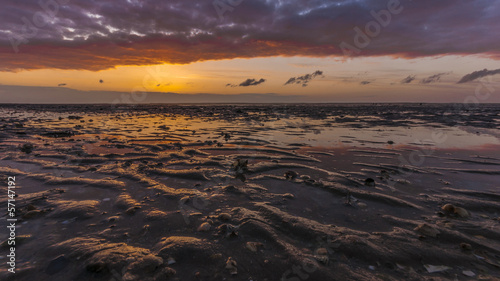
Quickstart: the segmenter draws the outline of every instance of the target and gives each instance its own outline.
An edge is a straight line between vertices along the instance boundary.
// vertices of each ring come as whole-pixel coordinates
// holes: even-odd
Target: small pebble
[[[476,274],[473,272],[469,270],[465,270],[461,272],[466,276],[470,277],[474,277]]]

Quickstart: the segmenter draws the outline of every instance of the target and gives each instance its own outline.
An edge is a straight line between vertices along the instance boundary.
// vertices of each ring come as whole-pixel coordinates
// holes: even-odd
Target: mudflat
[[[500,280],[500,105],[479,105],[467,108],[443,104],[352,104],[290,105],[0,105],[0,169],[2,177],[1,221],[15,220],[15,275],[8,271],[11,232],[1,228],[0,279],[5,280],[252,280]],[[12,216],[8,211],[8,182],[13,182],[11,201],[16,205]]]

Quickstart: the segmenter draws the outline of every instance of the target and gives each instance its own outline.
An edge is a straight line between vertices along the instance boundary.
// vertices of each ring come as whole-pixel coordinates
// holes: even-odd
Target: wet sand
[[[0,251],[0,279],[7,280],[399,280],[500,280],[500,129],[499,105],[485,105],[469,108],[447,105],[160,105],[132,106],[88,105],[63,106],[59,105],[1,105],[0,164],[3,188],[1,220],[7,225],[7,177],[16,176],[16,274],[8,273],[6,263],[10,248],[3,245]],[[10,233],[1,230],[0,239],[5,241]]]

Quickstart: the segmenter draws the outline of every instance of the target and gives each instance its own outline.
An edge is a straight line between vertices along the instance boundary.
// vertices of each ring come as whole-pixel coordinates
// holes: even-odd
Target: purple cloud
[[[473,72],[462,77],[460,81],[457,83],[465,83],[470,82],[483,77],[490,76],[498,74],[500,74],[500,69],[492,70],[482,69],[484,70]]]
[[[420,81],[421,84],[428,84],[432,83],[439,82],[442,76],[450,74],[449,72],[445,73],[439,73],[425,78]]]
[[[256,86],[265,82],[266,82],[266,79],[260,78],[262,79],[258,80],[249,78],[247,79],[239,84],[239,85],[232,84],[230,83],[226,84],[226,87],[241,87]]]
[[[415,80],[417,78],[414,76],[409,75],[409,76],[401,80],[401,84],[409,84]]]
[[[245,1],[220,17],[212,1],[186,0],[171,0],[167,2],[158,0],[101,1],[93,0],[25,0],[21,1],[5,1],[0,12],[0,71],[49,68],[101,70],[123,65],[138,65],[168,63],[191,63],[196,61],[275,56],[342,56],[341,42],[353,44],[357,26],[365,34],[368,23],[377,22],[374,13],[387,9],[387,1],[369,0],[360,1],[348,0],[300,0],[278,1],[259,0]],[[500,13],[500,2],[488,0],[457,1],[453,0],[422,0],[418,1],[400,0],[401,13],[393,14],[378,36],[371,38],[369,43],[355,56],[370,56],[389,55],[408,58],[452,54],[485,54],[495,59],[500,59],[500,25],[497,18]]]
[[[313,79],[318,76],[322,76],[323,75],[323,71],[320,71],[318,70],[311,74],[307,74],[302,76],[296,77],[292,77],[283,85],[297,84],[301,84],[303,88],[304,87],[307,87],[309,82]]]

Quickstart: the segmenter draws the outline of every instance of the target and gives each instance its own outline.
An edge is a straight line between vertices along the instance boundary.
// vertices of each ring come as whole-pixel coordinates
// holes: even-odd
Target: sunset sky
[[[330,0],[231,0],[199,1],[190,0],[150,1],[132,0],[121,1],[69,0],[27,0],[3,3],[0,13],[0,102],[70,102],[111,102],[122,94],[149,93],[131,102],[221,102],[225,101],[268,102],[459,102],[474,96],[481,102],[500,102],[500,0]]]

